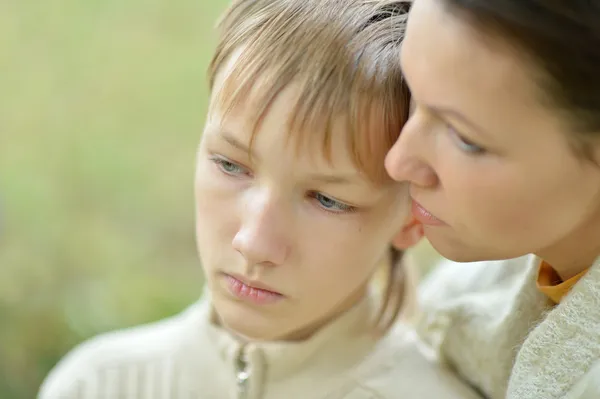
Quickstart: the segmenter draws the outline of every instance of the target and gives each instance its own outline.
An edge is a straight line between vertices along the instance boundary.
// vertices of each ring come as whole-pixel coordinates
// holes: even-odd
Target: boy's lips
[[[268,291],[275,294],[283,295],[277,291],[273,288],[259,281],[249,279],[242,275],[234,273],[225,273],[239,281],[245,285],[251,288],[259,289],[264,291]]]
[[[447,225],[442,220],[438,218],[417,202],[413,198],[412,205],[412,211],[413,215],[421,224],[429,226],[438,226]]]
[[[249,302],[256,305],[264,305],[276,303],[285,298],[284,295],[276,291],[263,283],[253,280],[248,279],[241,275],[222,273],[223,283],[231,295],[242,301]]]

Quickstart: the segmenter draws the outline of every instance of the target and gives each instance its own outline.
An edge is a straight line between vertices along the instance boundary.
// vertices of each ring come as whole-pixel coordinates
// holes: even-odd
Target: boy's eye
[[[219,157],[214,157],[210,160],[215,163],[220,170],[227,175],[236,176],[247,174],[250,172],[244,167],[240,165],[225,158]]]
[[[312,196],[318,202],[320,207],[330,212],[341,213],[347,213],[355,211],[356,209],[355,207],[344,203],[327,196],[319,192],[315,192]]]

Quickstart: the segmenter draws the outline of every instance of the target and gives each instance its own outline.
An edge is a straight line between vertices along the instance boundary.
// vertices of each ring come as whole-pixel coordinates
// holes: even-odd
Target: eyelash
[[[337,214],[344,214],[353,213],[357,211],[356,207],[337,200],[319,192],[311,192],[309,195],[311,198],[318,202],[320,208],[327,212]],[[333,204],[331,207],[326,207],[322,201],[327,201]]]
[[[309,197],[314,200],[317,201],[319,208],[326,212],[336,214],[345,214],[352,213],[357,211],[357,207],[342,202],[319,192],[314,191],[309,193]],[[240,175],[250,175],[248,169],[234,162],[222,157],[215,157],[209,158],[218,168],[223,174],[233,177],[240,177]],[[228,168],[235,168],[237,171],[226,170]],[[329,207],[325,206],[324,202],[328,202]]]
[[[229,176],[238,177],[243,174],[250,175],[248,169],[240,165],[225,158],[219,157],[212,157],[210,160],[216,165],[221,172]],[[232,167],[238,169],[237,173],[236,171],[227,170],[227,167]]]
[[[481,155],[487,153],[486,149],[476,144],[471,141],[466,139],[454,128],[450,125],[446,124],[448,130],[452,135],[455,139],[460,150],[471,155]]]

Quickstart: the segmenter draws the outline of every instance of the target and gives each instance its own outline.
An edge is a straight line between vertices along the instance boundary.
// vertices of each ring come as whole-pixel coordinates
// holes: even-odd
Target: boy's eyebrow
[[[324,183],[333,184],[337,184],[341,185],[346,184],[357,184],[360,182],[356,178],[356,176],[346,175],[339,175],[317,174],[313,174],[308,177],[312,180],[319,181]]]
[[[333,174],[316,173],[308,176],[310,180],[328,184],[343,185],[366,186],[372,187],[372,185],[368,183],[361,178],[356,174],[341,174],[337,175]]]
[[[333,174],[311,174],[309,177],[310,180],[317,181],[328,184],[343,185],[347,185],[351,184],[358,185],[362,183],[356,174],[341,174],[337,175]],[[258,159],[256,153],[245,144],[240,141],[229,131],[219,130],[218,135],[225,141],[232,146],[248,154],[253,158]]]
[[[253,158],[258,159],[257,154],[247,145],[238,140],[234,135],[227,131],[220,130],[218,134],[221,137],[228,143],[232,146],[248,154]]]

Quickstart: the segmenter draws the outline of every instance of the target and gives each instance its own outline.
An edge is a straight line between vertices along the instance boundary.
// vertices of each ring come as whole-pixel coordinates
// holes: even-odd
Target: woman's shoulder
[[[503,260],[470,262],[466,263],[442,259],[420,285],[418,290],[419,304],[437,300],[437,298],[450,298],[477,292],[487,292],[491,290],[502,290],[515,285],[510,283],[523,278],[528,274],[531,265],[535,260],[535,256],[527,255],[521,257]]]
[[[528,295],[536,289],[533,281],[536,276],[538,258],[533,255],[521,256],[523,257],[494,261],[485,261],[462,263],[443,259],[419,285],[417,295],[417,314],[416,318],[419,331],[451,323],[449,319],[462,320],[466,317],[471,319],[477,315],[481,315],[484,320],[494,314],[501,314],[506,310],[514,306],[515,299],[524,295]]]
[[[419,312],[416,323],[419,336],[446,362],[450,364],[459,374],[486,394],[493,397],[503,397],[514,360],[515,348],[519,347],[529,330],[540,318],[547,304],[547,298],[536,289],[535,281],[539,259],[532,255],[507,260],[461,263],[444,260],[427,277],[419,288],[418,299]]]
[[[157,372],[176,352],[181,340],[177,337],[184,333],[189,311],[157,322],[102,334],[86,341],[73,348],[54,368],[48,375],[42,385],[38,395],[39,399],[73,398],[80,397],[84,391],[95,392],[102,385],[104,389],[109,387],[112,380],[116,385],[116,379],[122,379],[129,371],[139,369],[154,367]]]
[[[471,314],[478,311],[478,306],[483,306],[486,314],[489,306],[510,302],[509,297],[518,295],[518,289],[530,276],[534,259],[530,256],[507,260],[463,263],[444,260],[426,277],[418,288],[415,327],[400,321],[380,343],[369,359],[365,363],[370,372],[365,373],[357,389],[363,390],[355,398],[397,398],[399,391],[407,397],[466,398],[481,398],[479,391],[447,364],[448,358],[439,349],[437,339],[446,340],[437,336],[438,332],[443,335],[446,327],[432,330],[435,336],[431,337],[428,329],[425,335],[422,330],[423,326],[451,323],[444,318],[453,317],[462,320],[456,312],[464,312]]]
[[[343,398],[367,398],[388,399],[401,397],[414,398],[426,398],[433,397],[443,399],[470,399],[481,398],[478,394],[449,368],[441,362],[433,351],[421,341],[411,325],[399,321],[380,342],[375,349],[359,367],[356,372],[356,387]]]
[[[565,397],[565,399],[594,399],[600,397],[600,360],[597,360],[590,369],[571,389]]]

